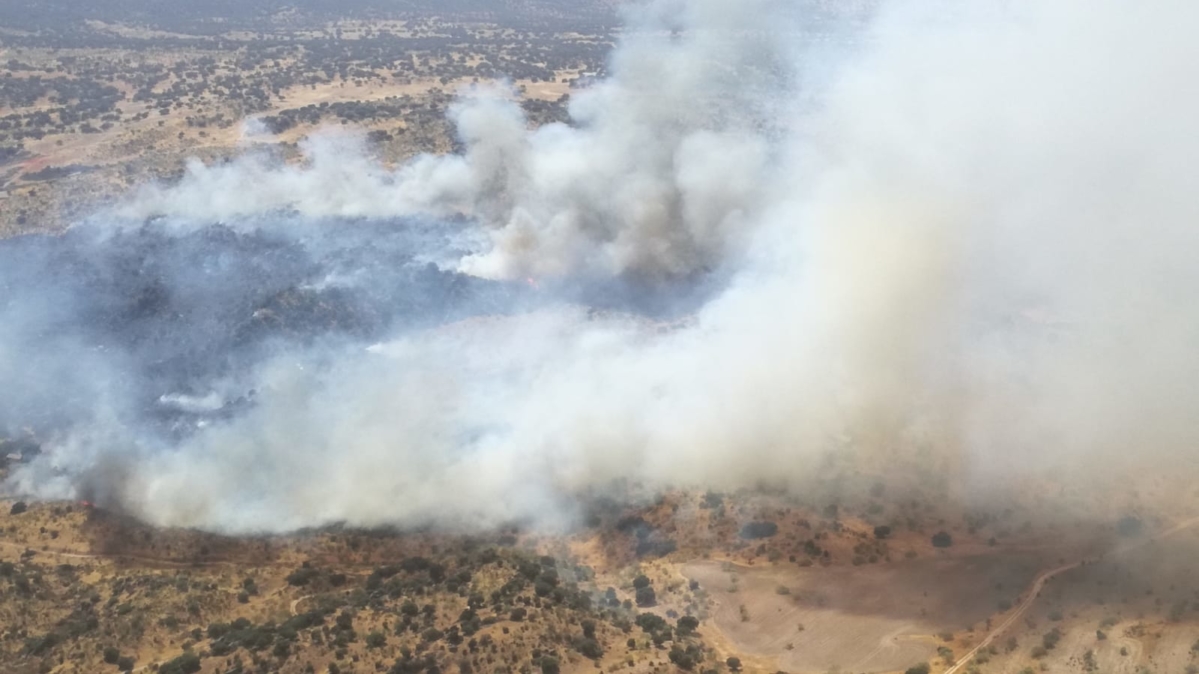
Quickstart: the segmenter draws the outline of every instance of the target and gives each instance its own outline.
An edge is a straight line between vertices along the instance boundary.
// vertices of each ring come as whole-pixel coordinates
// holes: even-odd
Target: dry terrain
[[[1034,555],[1000,553],[988,556],[954,557],[949,555],[898,561],[888,565],[792,568],[784,567],[748,567],[712,562],[697,562],[684,565],[683,574],[708,588],[718,605],[712,616],[716,627],[739,647],[755,655],[778,655],[780,667],[789,671],[820,671],[836,668],[852,671],[892,671],[936,656],[937,634],[984,628],[988,617],[998,612],[999,602],[1012,599],[1032,578],[1043,562]]]

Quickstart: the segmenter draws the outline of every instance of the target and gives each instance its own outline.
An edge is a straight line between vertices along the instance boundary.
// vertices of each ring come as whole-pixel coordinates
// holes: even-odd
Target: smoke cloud
[[[91,494],[154,523],[235,532],[282,531],[333,523],[478,528],[514,521],[570,522],[579,498],[621,488],[776,486],[832,495],[881,478],[982,504],[1047,480],[1069,500],[1104,490],[1090,517],[1136,502],[1134,494],[1104,491],[1145,472],[1184,484],[1193,476],[1199,435],[1199,314],[1187,294],[1199,281],[1199,195],[1191,186],[1189,163],[1199,150],[1192,37],[1199,26],[1199,7],[1171,2],[1136,8],[1124,2],[994,3],[887,2],[851,12],[770,2],[657,1],[636,11],[612,59],[611,76],[571,100],[571,124],[530,129],[505,90],[467,92],[452,113],[464,151],[383,168],[354,138],[324,134],[307,142],[305,163],[288,166],[254,153],[220,166],[192,165],[177,184],[146,186],[119,207],[59,239],[9,240],[0,323],[0,371],[23,388],[0,393],[1,420],[45,429],[48,452],[10,477],[8,488],[48,498]]]

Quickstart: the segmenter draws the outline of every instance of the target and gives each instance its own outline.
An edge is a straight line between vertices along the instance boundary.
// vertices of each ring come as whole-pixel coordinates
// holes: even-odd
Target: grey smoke
[[[965,502],[988,503],[1038,484],[1091,517],[1104,518],[1137,501],[1130,480],[1148,470],[1164,493],[1194,476],[1199,398],[1199,316],[1187,294],[1199,279],[1199,201],[1189,174],[1199,144],[1194,46],[1199,8],[1172,2],[1135,7],[1123,2],[888,3],[839,21],[766,3],[698,1],[650,3],[612,56],[611,78],[571,101],[573,123],[530,131],[503,91],[467,95],[452,113],[466,150],[460,156],[419,158],[393,171],[375,164],[359,146],[335,135],[312,140],[307,164],[285,167],[252,155],[222,166],[193,166],[178,184],[146,187],[119,210],[123,218],[164,217],[164,236],[192,236],[214,218],[242,224],[281,211],[289,219],[425,217],[479,224],[421,248],[445,273],[520,285],[525,277],[562,288],[591,287],[599,279],[672,293],[707,278],[702,304],[687,320],[665,325],[659,312],[587,310],[594,293],[470,310],[415,326],[388,321],[367,339],[287,345],[257,353],[240,375],[256,393],[243,409],[167,441],[152,440],[119,409],[72,400],[70,428],[38,463],[12,476],[10,487],[46,496],[68,496],[99,479],[113,502],[152,522],[237,532],[286,530],[332,523],[485,527],[513,520],[570,521],[575,499],[621,483],[655,490],[684,485],[726,489],[767,484],[820,494],[886,477]],[[101,358],[86,385],[104,387],[143,365]],[[70,333],[42,349],[50,373],[81,346]],[[74,310],[66,303],[29,302],[18,316]],[[18,380],[26,372],[20,360],[5,365]]]

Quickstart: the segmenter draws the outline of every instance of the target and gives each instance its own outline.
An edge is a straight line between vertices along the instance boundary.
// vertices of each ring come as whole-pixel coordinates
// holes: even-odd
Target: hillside
[[[1116,539],[1077,541],[1072,550],[1046,547],[1033,531],[991,544],[987,531],[957,531],[950,547],[936,547],[924,531],[884,529],[843,511],[815,512],[776,496],[675,493],[639,508],[597,507],[590,527],[562,537],[515,529],[474,537],[417,532],[332,530],[287,536],[234,539],[196,532],[155,530],[84,504],[6,504],[0,541],[0,624],[5,625],[0,651],[7,672],[326,672],[461,673],[729,671],[728,657],[750,672],[899,671],[924,662],[943,670],[1019,603],[1034,575],[1057,562],[1052,556],[1099,549]],[[1191,665],[1199,584],[1183,562],[1199,544],[1194,531],[1064,574],[1044,591],[1019,623],[967,664],[969,672],[1070,671],[1126,671]]]

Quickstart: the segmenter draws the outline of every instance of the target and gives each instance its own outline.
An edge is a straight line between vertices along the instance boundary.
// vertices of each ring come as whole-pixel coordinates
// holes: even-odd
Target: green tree
[[[656,605],[656,593],[652,587],[643,587],[636,590],[635,598],[637,606],[644,607],[650,607]]]

